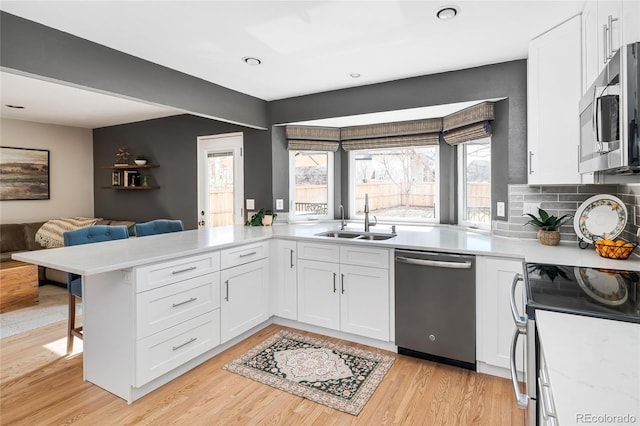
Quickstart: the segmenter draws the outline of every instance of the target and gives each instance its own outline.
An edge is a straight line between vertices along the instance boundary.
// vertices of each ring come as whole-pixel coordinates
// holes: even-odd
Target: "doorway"
[[[200,228],[225,226],[244,223],[243,202],[244,198],[243,147],[243,133],[232,133],[231,134],[215,135],[198,137],[198,217],[197,221]]]

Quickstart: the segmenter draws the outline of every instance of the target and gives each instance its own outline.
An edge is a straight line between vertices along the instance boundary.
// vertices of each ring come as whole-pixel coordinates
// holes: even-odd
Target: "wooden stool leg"
[[[68,301],[69,305],[68,310],[69,314],[68,319],[67,342],[67,354],[71,353],[73,349],[74,337],[72,332],[75,327],[75,307],[76,303],[75,296],[70,292],[68,293],[69,299]]]

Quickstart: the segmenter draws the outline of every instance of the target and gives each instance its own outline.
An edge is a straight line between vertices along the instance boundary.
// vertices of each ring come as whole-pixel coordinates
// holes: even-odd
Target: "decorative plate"
[[[575,267],[574,272],[577,281],[581,288],[593,299],[601,303],[612,306],[616,306],[625,303],[628,297],[628,292],[624,280],[619,274],[603,272],[589,268],[581,268]]]
[[[627,210],[625,205],[621,200],[614,196],[610,195],[597,195],[590,198],[580,205],[574,217],[574,229],[579,238],[585,241],[592,242],[598,238],[613,239],[620,235],[626,226],[627,220]]]

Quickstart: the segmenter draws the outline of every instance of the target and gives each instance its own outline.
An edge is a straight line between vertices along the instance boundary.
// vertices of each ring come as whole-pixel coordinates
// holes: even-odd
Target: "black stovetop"
[[[531,317],[535,316],[535,310],[540,309],[637,323],[640,323],[640,273],[621,270],[615,270],[531,263],[526,263],[525,283],[527,314]]]

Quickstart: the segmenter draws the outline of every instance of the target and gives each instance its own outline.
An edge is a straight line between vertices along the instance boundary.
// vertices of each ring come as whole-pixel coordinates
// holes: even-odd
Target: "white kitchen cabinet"
[[[275,239],[271,241],[270,258],[270,268],[272,273],[270,294],[271,298],[271,309],[274,315],[279,317],[293,320],[297,320],[297,258],[296,241]]]
[[[357,246],[324,244],[302,242],[298,244],[298,319],[302,322],[386,341],[390,339],[390,283],[388,266],[389,262],[389,251],[385,249]],[[324,259],[337,260],[331,263]]]
[[[597,30],[598,24],[598,3],[595,1],[587,1],[582,12],[582,17],[581,21],[582,27],[582,94],[586,93],[588,89],[593,83],[598,75],[600,69],[599,62],[601,55],[598,55],[598,44],[599,39]]]
[[[528,72],[527,128],[528,148],[528,184],[582,184],[581,176],[578,171],[579,155],[579,115],[578,106],[581,94],[581,16],[576,16],[532,40],[529,45]]]
[[[478,371],[493,374],[498,374],[508,377],[508,371],[510,367],[510,347],[515,325],[510,306],[511,286],[515,275],[523,272],[523,262],[518,260],[506,259],[477,256],[477,291],[477,328],[476,332],[477,340],[477,351]],[[521,281],[516,288],[516,301],[519,312],[524,314],[523,291],[523,284]],[[524,346],[518,345],[517,365],[518,371],[522,372],[524,364]]]
[[[622,0],[600,0],[597,2],[598,18],[597,22],[598,58],[598,71],[602,71],[615,52],[620,48],[622,41]]]
[[[262,243],[258,246],[252,245],[221,251],[221,264],[227,258],[227,265],[236,265],[220,271],[221,288],[221,307],[220,311],[221,335],[221,343],[224,343],[268,319],[269,315],[268,283],[269,275],[269,261],[265,258],[267,251],[267,243]],[[262,259],[254,260],[256,255],[262,256]],[[244,264],[242,259],[247,259]]]

